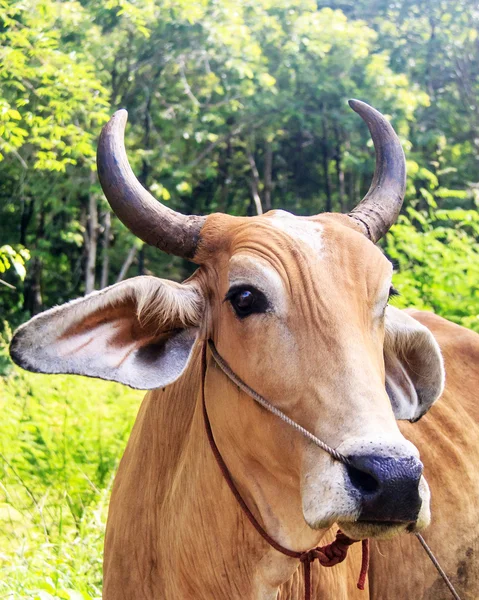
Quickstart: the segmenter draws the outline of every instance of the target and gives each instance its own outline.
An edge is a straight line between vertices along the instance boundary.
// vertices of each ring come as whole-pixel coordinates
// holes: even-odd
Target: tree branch
[[[138,249],[135,243],[130,249],[126,258],[122,266],[119,274],[117,278],[116,283],[121,282],[125,277],[127,273],[129,268],[133,262],[136,256]]]
[[[199,106],[202,104],[200,102],[193,93],[189,84],[188,83],[185,73],[185,63],[183,55],[179,61],[180,72],[180,76],[183,83],[185,94],[191,99],[193,103]]]
[[[1,279],[0,278],[0,283],[11,289],[16,290],[16,287],[9,283]]]
[[[260,178],[259,174],[253,154],[249,150],[247,154],[253,177],[250,181],[250,185],[253,198],[256,208],[257,214],[259,215],[263,214],[263,210],[261,200],[259,193]]]

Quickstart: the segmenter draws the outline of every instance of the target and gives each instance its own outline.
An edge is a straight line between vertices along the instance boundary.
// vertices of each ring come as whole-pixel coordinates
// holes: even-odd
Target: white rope
[[[425,541],[421,534],[417,533],[416,532],[416,536],[429,557],[434,566],[446,584],[449,589],[455,600],[461,600],[455,589],[452,584],[447,575],[440,565],[432,551],[428,545]]]
[[[271,413],[275,415],[299,432],[316,445],[331,455],[336,460],[346,465],[352,465],[351,461],[346,457],[322,441],[313,434],[301,426],[276,407],[250,387],[237,376],[224,359],[220,356],[215,347],[212,340],[208,340],[208,344],[215,362],[223,372],[231,381],[263,407]],[[416,536],[440,575],[446,584],[455,600],[461,600],[449,579],[420,533],[415,533]]]
[[[264,408],[279,418],[299,432],[313,443],[331,455],[336,460],[346,465],[352,465],[348,458],[329,446],[293,420],[250,387],[237,376],[222,357],[218,353],[212,341],[208,340],[209,347],[216,363],[227,377],[243,391],[253,398],[258,403]]]

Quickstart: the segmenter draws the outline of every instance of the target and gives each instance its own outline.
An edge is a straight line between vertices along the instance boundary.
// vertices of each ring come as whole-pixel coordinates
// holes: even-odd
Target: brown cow
[[[207,440],[202,404],[204,398],[216,443],[246,504],[271,537],[287,548],[303,552],[324,542],[336,522],[349,537],[374,540],[368,593],[355,589],[360,549],[354,546],[348,560],[332,569],[313,567],[313,598],[447,598],[412,532],[422,530],[430,522],[430,499],[418,448],[435,494],[432,539],[466,599],[478,596],[479,586],[472,567],[477,537],[478,510],[471,499],[477,490],[477,406],[473,405],[478,336],[434,317],[417,317],[387,306],[391,285],[392,266],[374,244],[396,219],[404,195],[405,161],[399,142],[384,116],[357,100],[351,105],[368,123],[376,148],[377,166],[370,192],[349,216],[327,214],[303,219],[278,210],[253,219],[226,216],[184,217],[160,205],[139,185],[128,165],[122,139],[127,114],[120,111],[103,131],[99,151],[99,173],[103,188],[117,215],[142,239],[169,252],[190,258],[201,266],[183,285],[149,277],[132,279],[39,315],[18,330],[11,345],[12,358],[26,369],[50,373],[74,373],[109,379],[151,391],[145,397],[120,466],[111,498],[105,549],[104,600],[243,599],[302,599],[303,585],[296,559],[286,557],[267,544],[251,526],[223,478]],[[237,375],[263,396],[351,461],[348,466],[336,461],[240,391],[214,364],[206,342],[210,339]],[[420,423],[404,427],[409,442],[398,427],[397,419],[416,421],[427,411],[443,391],[443,360],[431,328],[443,349],[450,376],[444,397]]]

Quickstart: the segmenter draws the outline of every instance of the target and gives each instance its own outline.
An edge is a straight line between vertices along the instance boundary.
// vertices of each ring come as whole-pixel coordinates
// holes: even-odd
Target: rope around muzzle
[[[311,564],[317,559],[322,566],[331,567],[343,562],[346,558],[349,546],[360,541],[348,537],[339,530],[334,541],[328,545],[314,548],[308,551],[294,551],[284,547],[269,536],[248,507],[235,485],[225,462],[215,442],[206,408],[205,396],[203,387],[202,399],[204,420],[208,439],[215,458],[225,480],[246,516],[258,533],[277,551],[289,557],[299,559],[304,566],[305,600],[311,600],[312,589],[311,570]],[[212,341],[208,339],[208,344],[216,363],[227,377],[231,379],[240,389],[249,395],[262,406],[301,433],[308,439],[328,453],[335,459],[345,464],[351,464],[348,459],[295,422],[242,381],[231,369],[217,351]],[[357,584],[358,589],[364,590],[369,564],[369,540],[361,540],[362,546],[362,559],[361,568]]]
[[[250,396],[265,409],[279,418],[299,432],[317,446],[329,454],[336,460],[346,465],[352,466],[351,461],[345,456],[325,443],[313,434],[304,428],[293,420],[250,387],[238,377],[225,361],[219,354],[216,349],[212,340],[208,340],[208,344],[211,352],[216,363],[227,377],[232,381],[244,392]]]
[[[281,553],[300,560],[304,564],[305,586],[305,600],[311,600],[311,563],[317,558],[322,566],[331,567],[343,561],[346,557],[349,546],[359,541],[350,538],[340,531],[337,532],[336,539],[329,545],[302,552],[292,551],[280,545],[263,529],[247,506],[237,489],[215,442],[206,408],[205,397],[203,388],[202,398],[204,419],[208,439],[214,455],[221,471],[227,483],[248,519],[261,536],[274,548]],[[293,420],[241,380],[217,351],[213,342],[210,338],[208,345],[216,364],[232,382],[264,408],[281,419],[317,446],[329,454],[336,460],[346,465],[352,465],[351,461],[345,456],[325,443]],[[431,550],[420,533],[414,533],[455,600],[462,600]],[[369,559],[370,555],[369,540],[362,540],[362,560],[361,569],[357,585],[358,589],[363,590],[369,567]]]

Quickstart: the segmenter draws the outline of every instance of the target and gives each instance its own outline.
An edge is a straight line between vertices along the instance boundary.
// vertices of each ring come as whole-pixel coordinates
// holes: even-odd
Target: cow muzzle
[[[346,468],[350,484],[358,498],[360,509],[358,521],[393,525],[401,523],[408,524],[415,523],[418,517],[423,502],[420,496],[419,485],[423,470],[423,464],[415,457],[408,457],[396,458],[373,455],[348,456],[351,463]]]
[[[430,491],[423,474],[423,467],[416,447],[400,435],[391,435],[372,438],[351,438],[336,448],[349,459],[347,465],[335,462],[309,448],[304,456],[304,472],[302,484],[302,503],[304,519],[314,529],[328,528],[336,522],[345,534],[354,539],[375,538],[389,538],[403,532],[418,532],[430,523]]]

